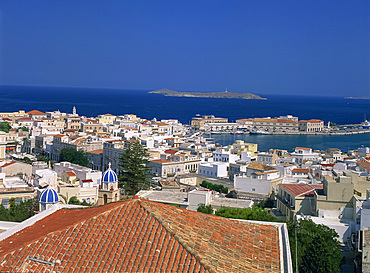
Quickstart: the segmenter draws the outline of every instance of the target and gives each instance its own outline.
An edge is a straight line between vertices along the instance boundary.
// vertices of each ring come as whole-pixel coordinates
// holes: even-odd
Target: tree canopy
[[[9,123],[4,121],[5,122],[0,122],[0,131],[3,131],[7,133],[9,132],[9,130],[11,127]]]
[[[141,190],[148,189],[150,185],[149,178],[149,174],[150,168],[146,166],[149,162],[147,158],[148,154],[147,149],[138,142],[132,142],[126,150],[121,154],[120,159],[120,169],[119,182],[120,184],[128,195],[134,195]]]
[[[206,181],[201,181],[203,182],[199,185],[205,188],[213,190],[218,192],[227,194],[228,192],[228,188],[223,186],[223,185],[214,184]]]
[[[34,215],[35,208],[38,206],[38,198],[33,198],[26,201],[21,201],[18,205],[15,198],[11,198],[10,200],[9,198],[9,209],[6,209],[1,203],[0,208],[0,221],[2,221],[21,222]]]
[[[280,220],[270,214],[267,210],[256,206],[251,207],[253,208],[238,208],[222,207],[215,212],[215,215],[228,218],[241,219],[249,220],[264,221],[277,222]]]
[[[308,272],[306,273],[315,272],[319,273],[330,272],[340,272],[340,263],[343,257],[340,250],[340,244],[337,238],[339,237],[335,230],[323,225],[318,225],[310,220],[300,220],[295,222],[289,222],[288,225],[289,237],[294,271],[296,271],[296,257],[298,262],[298,272]],[[296,256],[296,246],[298,251]]]
[[[61,149],[59,157],[59,162],[66,161],[82,166],[88,167],[89,163],[88,158],[86,154],[83,150],[77,150],[73,148],[64,148],[62,149]]]
[[[197,210],[199,212],[201,212],[207,214],[213,214],[213,209],[211,205],[207,205],[207,206],[204,204],[199,204]]]

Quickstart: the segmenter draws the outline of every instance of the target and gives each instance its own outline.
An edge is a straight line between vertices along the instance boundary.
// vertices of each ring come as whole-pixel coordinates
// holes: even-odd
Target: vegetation
[[[0,208],[0,221],[2,221],[21,222],[34,215],[36,207],[38,207],[38,198],[36,197],[26,201],[22,201],[18,205],[15,198],[13,198],[9,199],[9,209],[6,209],[1,203]]]
[[[208,189],[216,191],[222,193],[227,194],[228,192],[228,188],[223,186],[224,185],[219,185],[211,183],[206,181],[201,181],[203,182],[199,185],[201,186]]]
[[[273,208],[274,204],[274,201],[269,199],[265,201],[263,201],[261,202],[256,205],[257,206],[261,208]]]
[[[11,127],[8,122],[0,122],[0,131],[3,131],[7,133],[10,131],[8,130],[12,128]]]
[[[207,205],[207,206],[204,204],[199,204],[198,208],[197,209],[198,212],[201,212],[207,214],[213,214],[213,209],[211,205]]]
[[[64,204],[81,205],[86,206],[90,206],[92,205],[88,203],[84,200],[83,202],[79,201],[77,197],[75,196],[70,197],[67,201],[67,197],[63,195],[59,194],[59,195],[62,199]]]
[[[252,208],[235,208],[223,207],[219,209],[215,212],[215,215],[228,218],[240,219],[251,220],[263,221],[276,222],[280,222],[278,221],[280,220],[273,216],[266,210],[257,206],[253,206]]]
[[[315,272],[321,273],[328,272],[340,272],[340,263],[343,257],[339,248],[340,244],[337,238],[339,237],[335,230],[323,225],[318,225],[310,220],[301,220],[294,222],[289,222],[288,224],[289,238],[292,256],[294,272],[296,269],[296,257],[298,262],[298,272],[308,272],[306,273]],[[296,255],[296,247],[297,249],[297,258]]]
[[[141,190],[148,189],[150,185],[149,174],[149,167],[145,166],[150,162],[147,160],[148,154],[147,150],[138,142],[132,142],[128,148],[121,154],[120,159],[120,171],[119,182],[120,184],[128,195],[134,195]]]
[[[83,150],[77,150],[73,148],[63,148],[60,152],[59,158],[59,162],[66,161],[82,166],[88,167],[89,163],[88,158],[86,154]]]
[[[18,127],[17,132],[21,131],[26,132],[30,131],[29,130],[27,127],[23,126],[19,128]]]
[[[53,161],[52,163],[51,158],[42,156],[37,156],[37,160],[40,161],[41,161],[45,162],[49,164],[50,161],[51,167],[53,167]]]

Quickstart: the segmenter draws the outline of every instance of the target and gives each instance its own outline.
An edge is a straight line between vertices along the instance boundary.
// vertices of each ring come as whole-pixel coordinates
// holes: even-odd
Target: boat
[[[366,118],[366,114],[365,113],[364,120],[360,125],[362,127],[366,129],[370,129],[370,120],[369,122]]]
[[[255,131],[251,131],[250,134],[259,134],[266,135],[270,135],[273,133],[266,131],[261,130],[257,130]]]

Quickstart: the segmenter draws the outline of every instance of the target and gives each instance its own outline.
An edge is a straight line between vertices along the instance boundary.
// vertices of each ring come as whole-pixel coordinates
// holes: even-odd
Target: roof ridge
[[[147,207],[143,204],[142,199],[134,199],[133,201],[137,202],[147,213],[157,221],[160,223],[160,224],[169,234],[171,236],[197,261],[201,264],[200,265],[204,267],[207,271],[211,272],[215,272],[210,266],[202,261],[203,260],[187,243],[182,240],[180,236],[173,232],[169,223],[168,222],[166,226],[162,220],[161,217],[159,217],[153,212],[147,209]],[[152,203],[156,203],[154,202],[149,200],[145,200],[145,202]],[[178,208],[176,208],[182,210],[184,209]]]

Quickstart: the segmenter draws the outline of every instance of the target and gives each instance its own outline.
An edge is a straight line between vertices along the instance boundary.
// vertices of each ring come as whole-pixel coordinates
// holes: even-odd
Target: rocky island
[[[178,97],[190,97],[211,98],[225,98],[244,99],[265,100],[267,98],[263,98],[257,95],[250,93],[242,93],[228,92],[227,90],[223,92],[184,92],[174,91],[167,89],[158,89],[160,90],[151,91],[148,93],[156,94],[160,94],[165,96]]]

